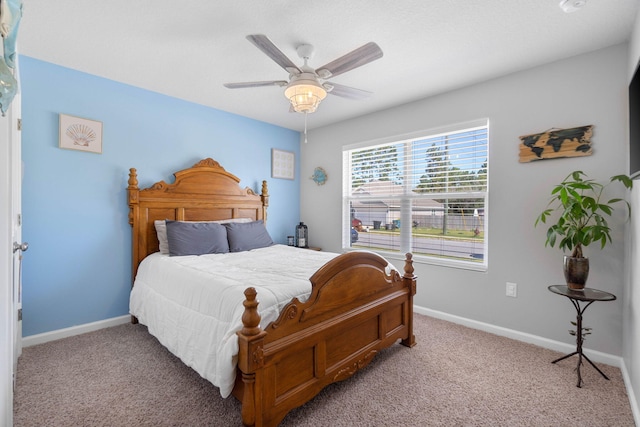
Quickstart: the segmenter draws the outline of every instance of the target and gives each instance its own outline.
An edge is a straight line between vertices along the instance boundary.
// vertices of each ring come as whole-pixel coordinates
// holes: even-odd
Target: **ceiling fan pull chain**
[[[306,145],[307,141],[307,113],[305,110],[304,115],[304,142]]]

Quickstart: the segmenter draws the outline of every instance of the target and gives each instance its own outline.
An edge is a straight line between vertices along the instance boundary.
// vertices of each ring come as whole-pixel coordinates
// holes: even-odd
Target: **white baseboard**
[[[45,333],[38,334],[25,337],[22,338],[22,347],[27,347],[40,344],[85,333],[130,322],[132,316],[128,315],[118,317],[66,328]]]
[[[482,322],[477,321],[422,307],[414,306],[414,312],[437,318],[497,335],[532,344],[545,348],[564,353],[570,353],[576,350],[574,345],[573,345],[510,329]],[[593,362],[602,363],[620,368],[623,364],[623,360],[621,357],[593,350],[585,349],[583,350]]]
[[[629,399],[636,426],[640,426],[640,408],[638,405],[638,401],[634,392],[629,374],[625,363],[623,363],[621,369],[622,374],[626,387],[626,389]]]

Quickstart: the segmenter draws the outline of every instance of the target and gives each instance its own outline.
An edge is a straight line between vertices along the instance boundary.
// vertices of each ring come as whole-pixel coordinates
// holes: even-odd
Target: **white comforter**
[[[278,317],[281,309],[295,297],[303,301],[307,299],[311,290],[309,279],[318,269],[338,254],[307,250],[281,245],[275,245],[270,247],[237,253],[174,257],[154,253],[143,260],[139,267],[130,299],[130,313],[138,318],[161,343],[202,376],[220,388],[221,395],[227,398],[234,386],[238,347],[236,332],[242,328],[241,317],[243,313],[244,290],[249,287],[256,288],[263,328]]]

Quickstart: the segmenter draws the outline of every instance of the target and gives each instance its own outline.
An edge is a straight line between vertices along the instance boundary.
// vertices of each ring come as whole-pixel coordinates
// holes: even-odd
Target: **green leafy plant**
[[[581,171],[573,171],[562,182],[554,187],[551,192],[551,198],[545,210],[536,218],[535,225],[546,223],[554,213],[560,214],[556,221],[548,227],[545,245],[554,247],[557,242],[559,249],[572,251],[571,257],[583,258],[582,248],[587,246],[594,242],[600,242],[601,248],[612,242],[609,226],[605,217],[610,217],[613,211],[613,205],[622,202],[626,204],[628,216],[631,212],[630,204],[623,198],[614,198],[605,202],[601,200],[604,191],[607,186],[615,182],[620,182],[628,189],[632,188],[633,182],[627,175],[618,175],[611,177],[608,183],[603,184],[587,178],[586,174]]]

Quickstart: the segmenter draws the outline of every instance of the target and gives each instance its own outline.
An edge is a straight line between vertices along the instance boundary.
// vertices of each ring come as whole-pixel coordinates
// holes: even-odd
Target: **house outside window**
[[[488,145],[489,126],[487,119],[436,131],[425,132],[406,138],[347,147],[343,151],[344,190],[343,205],[343,248],[364,249],[387,253],[413,252],[414,260],[481,270],[487,267]]]

